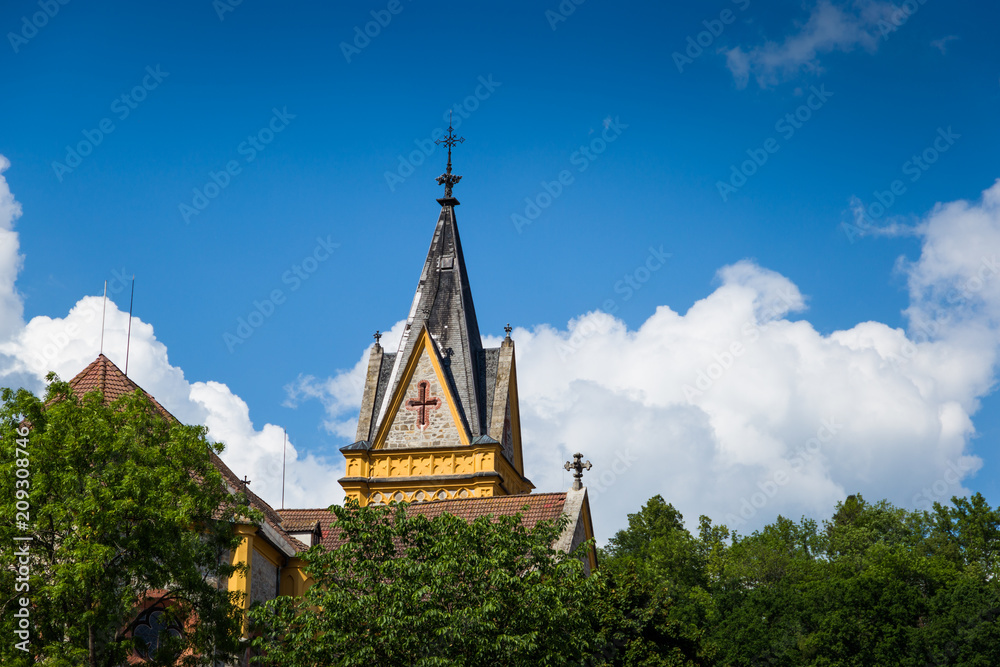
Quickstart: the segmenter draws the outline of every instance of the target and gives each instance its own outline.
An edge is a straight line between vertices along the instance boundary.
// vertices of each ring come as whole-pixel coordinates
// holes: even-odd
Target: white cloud
[[[676,505],[692,523],[700,513],[745,531],[774,519],[776,514],[821,516],[848,493],[857,491],[912,507],[968,492],[961,484],[982,465],[969,448],[980,399],[994,387],[1000,324],[1000,181],[975,202],[941,203],[913,228],[923,244],[919,258],[898,263],[910,286],[909,332],[871,321],[825,335],[801,317],[807,301],[790,279],[745,260],[719,270],[717,287],[683,314],[661,305],[636,331],[604,312],[587,313],[560,330],[547,325],[515,329],[526,469],[539,491],[566,489],[572,481],[561,465],[579,450],[595,464],[587,476],[598,534],[603,540],[624,523],[624,517],[657,492]],[[219,382],[189,382],[169,360],[151,325],[134,319],[128,374],[185,422],[207,424],[212,437],[228,443],[224,459],[272,504],[279,504],[283,431],[276,425],[254,426],[246,403]],[[11,225],[17,208],[0,174],[0,234],[9,233],[0,260],[0,276],[10,277],[0,298],[14,330],[0,339],[0,383],[7,385],[24,376],[40,387],[42,374],[51,368],[67,379],[93,360],[100,341],[100,296],[83,297],[64,318],[36,317],[24,324],[13,280],[21,262]],[[369,354],[364,350],[355,365],[324,380],[305,375],[289,386],[289,405],[316,398],[325,403],[328,430],[351,441]],[[343,465],[301,454],[291,442],[288,450],[286,506],[320,506],[343,498],[336,481]],[[104,352],[122,366],[128,316],[109,301]],[[398,322],[382,341],[394,350],[404,323]]]
[[[207,425],[210,438],[227,444],[222,457],[238,476],[248,475],[254,491],[277,508],[281,502],[282,427],[268,423],[258,430],[251,420],[247,404],[220,382],[187,382],[181,369],[169,363],[166,346],[156,338],[153,326],[136,317],[132,321],[128,366],[128,375],[184,423]],[[24,324],[21,301],[14,284],[22,263],[18,251],[18,234],[12,230],[12,221],[21,214],[20,206],[16,203],[2,174],[10,163],[0,155],[0,386],[25,386],[37,392],[44,390],[44,376],[50,369],[64,379],[72,378],[96,358],[101,344],[102,296],[84,296],[65,317],[36,316]],[[287,450],[285,502],[288,507],[324,507],[344,497],[335,480],[342,475],[344,469],[312,455],[302,456],[290,442]],[[128,316],[109,298],[105,317],[104,354],[124,370]]]
[[[910,283],[909,332],[872,321],[826,335],[792,316],[805,310],[805,298],[789,279],[746,260],[723,268],[717,274],[721,285],[682,315],[662,305],[634,332],[608,313],[592,312],[572,320],[564,331],[547,325],[515,329],[526,472],[540,491],[566,489],[573,480],[561,465],[579,450],[595,465],[585,477],[591,496],[596,530],[603,540],[623,525],[624,517],[659,492],[693,523],[701,513],[746,532],[772,520],[777,514],[822,516],[849,493],[858,491],[875,500],[885,497],[904,506],[921,507],[969,492],[962,483],[982,465],[969,449],[980,399],[993,387],[1000,330],[1000,279],[992,268],[1000,251],[1000,182],[978,201],[939,205],[914,228],[924,244],[920,258],[898,264]],[[322,386],[340,388],[361,366],[313,386],[339,421],[358,405],[359,394],[324,392]]]
[[[18,235],[14,230],[14,222],[22,215],[21,207],[12,194],[3,173],[10,167],[10,162],[0,154],[0,341],[10,335],[22,325],[23,305],[15,286],[16,278],[24,259],[19,253],[19,242]]]
[[[788,79],[803,70],[820,71],[818,55],[835,51],[849,52],[859,47],[869,52],[875,51],[882,36],[897,29],[907,18],[893,3],[876,0],[858,0],[852,3],[837,4],[831,0],[819,0],[813,8],[806,22],[781,42],[769,41],[745,50],[739,46],[726,51],[727,63],[739,88],[746,86],[752,73],[760,87],[764,88]]]
[[[296,380],[285,387],[287,397],[284,406],[295,408],[305,400],[314,399],[321,401],[325,408],[328,416],[322,425],[327,431],[350,442],[355,439],[358,423],[358,414],[366,379],[371,347],[370,345],[351,369],[339,371],[334,375],[321,380],[312,375],[300,374]],[[405,319],[393,325],[389,330],[383,334],[380,343],[386,350],[391,351],[397,349],[405,324]]]

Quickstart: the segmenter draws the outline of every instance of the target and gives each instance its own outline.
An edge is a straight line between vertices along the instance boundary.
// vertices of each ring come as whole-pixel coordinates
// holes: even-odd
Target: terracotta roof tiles
[[[408,504],[407,512],[422,515],[432,518],[446,512],[469,521],[481,516],[492,515],[509,516],[522,512],[522,524],[530,528],[540,521],[556,519],[562,514],[567,494],[563,493],[543,493],[435,501]],[[328,509],[284,509],[277,512],[283,520],[286,531],[290,525],[314,524],[318,520],[321,526],[321,544],[328,549],[336,548],[342,542],[331,528],[337,517]]]
[[[115,364],[102,354],[69,382],[75,394],[80,395],[95,391],[101,391],[105,402],[109,403],[135,391],[142,391],[161,414],[169,421],[180,424],[179,420],[175,417],[139,386],[125,375]],[[246,487],[247,494],[251,505],[262,513],[266,522],[299,553],[308,547],[281,528],[282,519],[272,507]],[[243,481],[212,451],[211,460],[226,482],[235,490],[243,489]]]
[[[112,362],[101,353],[94,361],[67,383],[78,396],[94,391],[100,391],[106,402],[112,402],[128,394],[138,391],[143,391],[157,410],[163,414],[168,420],[179,423],[177,419],[151,396],[129,378]]]

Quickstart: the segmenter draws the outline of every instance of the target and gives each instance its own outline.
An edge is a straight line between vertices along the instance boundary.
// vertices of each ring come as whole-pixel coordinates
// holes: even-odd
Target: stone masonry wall
[[[421,352],[414,374],[406,391],[404,399],[393,419],[385,444],[385,448],[448,447],[460,446],[461,441],[458,429],[454,421],[442,387],[436,376],[426,350]],[[419,384],[424,381],[428,383],[425,399],[439,399],[436,406],[426,408],[427,426],[418,425],[420,409],[411,406],[410,401],[417,401],[420,397]]]
[[[251,589],[250,594],[251,602],[262,602],[273,599],[277,596],[277,568],[265,556],[255,549],[251,562]]]

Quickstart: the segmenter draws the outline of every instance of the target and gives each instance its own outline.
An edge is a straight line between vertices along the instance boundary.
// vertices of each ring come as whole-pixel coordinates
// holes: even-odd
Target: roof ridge
[[[181,422],[160,404],[155,398],[127,376],[109,359],[102,352],[97,358],[67,383],[75,393],[84,394],[99,390],[105,403],[110,403],[125,395],[140,391],[161,415],[170,422],[180,424]],[[258,495],[246,488],[235,474],[215,451],[210,451],[210,457],[213,465],[234,491],[239,491],[241,486],[246,492],[251,504],[262,512],[265,522],[275,528],[279,535],[290,542],[297,550],[304,550],[305,546],[281,529],[281,518],[277,511]]]

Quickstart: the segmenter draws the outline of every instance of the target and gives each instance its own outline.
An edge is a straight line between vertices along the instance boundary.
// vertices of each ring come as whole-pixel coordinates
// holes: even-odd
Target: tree
[[[3,390],[0,411],[0,541],[4,546],[3,566],[0,570],[0,631],[8,640],[0,644],[0,662],[12,665],[32,664],[110,666],[124,664],[134,650],[148,657],[151,664],[202,664],[230,657],[237,648],[241,620],[224,583],[235,570],[228,563],[228,551],[237,544],[230,519],[248,514],[240,499],[230,494],[210,457],[223,448],[206,441],[204,428],[179,425],[139,391],[107,404],[98,392],[75,396],[69,385],[51,375],[44,402],[26,390]],[[20,621],[14,614],[28,615],[28,636],[17,646],[10,640]],[[29,534],[27,555],[11,555],[8,545]],[[146,633],[135,633],[141,622]]]
[[[445,513],[433,518],[407,512],[405,505],[359,507],[355,502],[329,508],[338,518],[333,525],[342,543],[332,549],[315,546],[304,555],[313,584],[302,598],[280,597],[252,609],[249,614],[256,637],[254,644],[265,663],[289,667],[403,665],[575,665],[599,649],[590,606],[599,581],[585,576],[579,548],[574,554],[557,553],[551,546],[565,526],[565,519],[524,527],[519,516],[480,517],[470,522]]]
[[[982,666],[1000,664],[1000,632],[995,621],[1000,610],[1000,586],[989,568],[998,547],[997,514],[981,498],[953,499],[954,507],[935,506],[935,515],[898,508],[885,501],[870,504],[857,494],[838,504],[831,519],[820,528],[809,518],[796,523],[782,517],[754,534],[737,540],[726,552],[720,579],[714,595],[720,622],[713,627],[713,641],[719,648],[719,663],[726,665],[897,665],[904,666],[943,665]]]
[[[695,538],[685,529],[682,514],[658,495],[652,498],[637,512],[628,516],[628,528],[617,532],[609,541],[602,559],[603,584],[606,592],[598,604],[601,615],[601,634],[613,647],[606,664],[619,665],[681,666],[710,664],[714,650],[706,642],[706,628],[712,615],[713,602],[708,591],[708,564],[720,541],[729,536],[724,528],[713,528],[706,517],[700,517],[704,541]]]

